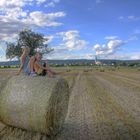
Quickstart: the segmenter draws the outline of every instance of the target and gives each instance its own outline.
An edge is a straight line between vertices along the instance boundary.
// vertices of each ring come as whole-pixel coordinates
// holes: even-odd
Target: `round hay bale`
[[[100,69],[100,72],[105,72],[105,70],[102,66]]]
[[[38,77],[18,76],[14,76],[8,81],[6,85],[3,89],[0,94],[0,120],[4,123],[8,125],[27,130],[32,131],[43,133],[49,135],[56,135],[62,127],[64,121],[67,113],[68,108],[69,96],[69,90],[68,83],[63,79],[59,77],[54,78],[42,77]]]
[[[66,72],[71,72],[71,69],[67,69]]]

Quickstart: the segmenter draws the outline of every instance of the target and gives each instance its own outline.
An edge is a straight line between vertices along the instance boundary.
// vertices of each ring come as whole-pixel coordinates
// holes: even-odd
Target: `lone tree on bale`
[[[47,47],[49,46],[44,42],[47,42],[48,39],[44,38],[44,35],[37,33],[36,33],[29,29],[24,29],[26,30],[21,31],[18,36],[17,42],[15,43],[7,42],[6,45],[7,43],[6,57],[11,59],[16,57],[19,58],[21,56],[22,52],[21,46],[22,48],[23,44],[24,46],[28,46],[30,48],[30,52],[29,55],[31,56],[35,54],[35,53],[38,49],[43,53],[49,53],[54,50]]]

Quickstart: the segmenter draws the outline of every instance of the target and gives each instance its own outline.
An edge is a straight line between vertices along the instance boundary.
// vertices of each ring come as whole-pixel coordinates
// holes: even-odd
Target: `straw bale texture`
[[[5,87],[0,91],[0,120],[5,124],[26,130],[30,131],[43,133],[49,135],[56,135],[61,129],[65,119],[67,112],[68,108],[69,96],[69,90],[68,83],[63,79],[59,77],[54,78],[42,77],[37,77],[19,76],[15,76],[9,79]]]

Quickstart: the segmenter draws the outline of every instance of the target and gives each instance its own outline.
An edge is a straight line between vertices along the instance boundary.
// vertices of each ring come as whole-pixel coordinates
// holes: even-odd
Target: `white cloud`
[[[8,61],[10,60],[5,58],[7,57],[3,56],[0,56],[0,62],[4,61]]]
[[[132,36],[127,40],[130,41],[135,41],[139,39],[137,36]]]
[[[72,54],[68,53],[63,53],[57,52],[59,53],[49,54],[45,57],[48,59],[61,60],[74,59],[94,59],[94,55],[89,53],[83,54],[74,54],[70,53]]]
[[[37,5],[39,5],[44,3],[48,1],[49,0],[36,0]]]
[[[106,59],[112,59],[125,60],[140,60],[140,53],[138,54],[139,53],[135,54],[137,53],[133,54],[135,53],[131,54],[115,54],[106,56]]]
[[[0,54],[5,54],[5,48],[1,43],[0,46]]]
[[[108,40],[113,40],[118,38],[118,36],[106,36],[105,39]]]
[[[54,36],[52,35],[48,36],[46,36],[43,38],[47,40],[44,42],[46,44],[51,43],[54,38]]]
[[[137,17],[132,15],[127,17],[128,19],[129,20],[133,20],[131,21],[135,20],[133,21],[137,20],[140,20],[140,17]]]
[[[61,37],[63,41],[62,42],[60,45],[62,48],[65,48],[69,50],[69,51],[76,50],[81,50],[86,48],[88,44],[88,42],[84,40],[82,40],[80,39],[80,35],[78,31],[76,30],[72,30],[65,32],[61,32],[57,34],[57,35]]]
[[[131,55],[130,58],[132,60],[140,60],[140,52],[139,54]]]
[[[125,16],[121,16],[117,19],[124,21],[136,21],[140,20],[140,17],[134,16],[135,15],[131,15],[124,17]]]
[[[28,5],[34,1],[32,0],[0,0],[0,12],[8,17],[15,18],[21,17],[25,17],[27,14],[27,12],[22,9],[25,5]]]
[[[54,47],[53,45],[52,48],[54,48],[54,51],[46,56],[44,57],[47,57],[49,59],[91,59],[92,56],[93,59],[93,55],[91,56],[91,54],[77,54],[78,52],[87,48],[88,42],[84,40],[80,39],[80,35],[79,31],[75,30],[70,30],[66,32],[61,32],[56,34],[56,35],[51,38],[55,39],[54,38],[59,40],[57,45],[56,43]]]
[[[109,55],[113,54],[118,50],[119,50],[121,46],[125,44],[126,42],[122,40],[112,40],[108,42],[107,45],[104,45],[96,44],[93,48],[94,51],[95,49],[96,55]]]
[[[39,11],[34,11],[30,12],[24,9],[24,8],[26,5],[31,6],[33,6],[29,4],[32,4],[36,1],[32,0],[0,0],[0,39],[2,41],[9,41],[9,39],[15,39],[18,32],[25,28],[51,27],[56,26],[54,27],[64,25],[61,23],[56,21],[58,17],[59,18],[64,17],[66,14],[64,12],[46,13]],[[38,0],[35,2],[41,3],[45,2],[45,0]],[[60,1],[58,0],[53,1],[56,3]]]
[[[36,4],[39,5],[45,4],[45,7],[55,7],[56,5],[57,4],[61,1],[59,0],[36,0]]]
[[[0,46],[0,61],[7,61],[6,58],[5,54],[6,48],[4,45],[4,44],[1,43]]]
[[[45,7],[55,7],[56,5],[57,4],[61,1],[59,0],[52,0],[46,4]]]
[[[26,24],[33,25],[35,26],[46,27],[55,26],[59,26],[63,24],[55,21],[57,18],[64,17],[66,14],[63,12],[59,12],[46,14],[40,11],[34,11],[36,12],[31,12],[28,17],[28,18],[21,20]]]
[[[10,34],[6,34],[5,32],[5,34],[1,33],[0,36],[1,41],[11,42],[15,39],[17,38],[17,34],[15,33],[16,34],[11,33],[11,37]]]
[[[44,6],[46,7],[55,7],[55,3],[53,2],[49,2],[49,3]]]

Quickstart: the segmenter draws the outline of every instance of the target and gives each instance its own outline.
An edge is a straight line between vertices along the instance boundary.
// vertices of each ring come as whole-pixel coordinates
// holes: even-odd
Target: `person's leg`
[[[42,74],[42,76],[45,76],[47,74],[47,70],[43,69]],[[46,63],[43,63],[43,67],[46,68]]]
[[[28,66],[29,68],[30,74],[28,75],[32,76],[36,76],[36,74],[34,70],[35,57],[33,55],[30,59]]]
[[[44,67],[46,68],[46,72],[48,75],[48,77],[54,77],[54,75],[53,71],[52,71],[47,63],[44,63]]]
[[[34,71],[34,67],[35,57],[33,57],[35,56],[31,57],[29,63],[29,67],[31,71]]]

